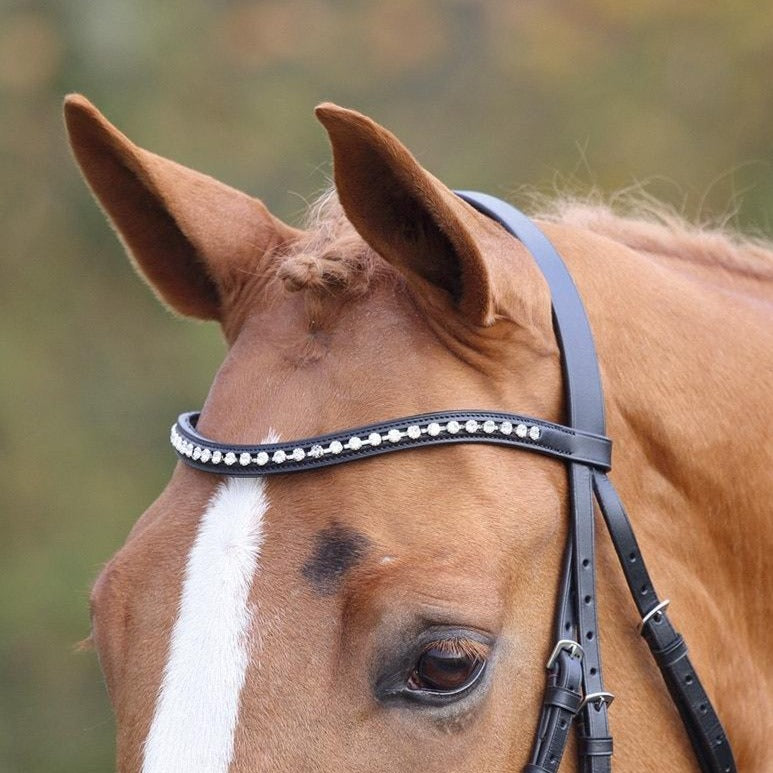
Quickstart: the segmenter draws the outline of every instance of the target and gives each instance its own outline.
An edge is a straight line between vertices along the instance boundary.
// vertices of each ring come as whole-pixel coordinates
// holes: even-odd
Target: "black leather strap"
[[[556,771],[561,760],[573,721],[582,701],[581,688],[582,675],[580,654],[573,654],[567,649],[561,649],[549,669],[548,683],[543,700],[543,708],[534,749],[530,763],[525,767],[523,771]]]
[[[574,588],[579,638],[585,651],[583,662],[583,686],[585,695],[604,693],[597,615],[595,570],[595,534],[591,472],[587,467],[571,463],[570,468],[570,490],[574,528]],[[591,742],[595,739],[610,737],[607,714],[608,704],[603,701],[594,703],[587,703],[580,714],[579,736]],[[611,769],[609,756],[589,755],[582,752],[589,747],[580,743],[578,747],[580,773],[607,773]]]
[[[555,330],[561,351],[564,373],[568,425],[594,434],[605,435],[605,423],[604,402],[593,337],[581,299],[573,280],[557,251],[536,224],[510,204],[487,194],[467,191],[454,192],[477,210],[498,222],[504,229],[521,241],[533,256],[548,284],[551,294]]]
[[[581,704],[582,694],[582,668],[579,659],[582,655],[582,648],[577,641],[576,611],[572,597],[574,550],[574,538],[570,527],[564,554],[554,624],[554,637],[556,644],[547,666],[547,683],[529,763],[523,769],[524,773],[533,773],[556,770],[561,761],[573,720]],[[557,708],[549,699],[551,688],[557,683],[576,690],[579,700],[570,717],[559,715]],[[572,664],[567,663],[567,655],[573,660]],[[556,673],[559,668],[563,669],[562,673]],[[571,664],[572,672],[567,671]]]
[[[605,474],[593,472],[594,489],[632,596],[642,619],[647,619],[641,631],[650,648],[682,720],[702,770],[714,773],[730,773],[736,769],[732,751],[724,730],[694,668],[689,660],[687,646],[670,622],[657,595],[623,505],[613,486]]]
[[[574,282],[563,261],[549,240],[532,221],[509,204],[486,194],[457,190],[458,195],[477,210],[500,223],[504,229],[520,240],[533,256],[550,288],[555,332],[561,352],[568,423],[572,427],[601,435],[605,434],[604,404],[597,358],[592,334],[585,310]],[[582,662],[583,687],[586,694],[604,693],[597,616],[592,481],[589,468],[581,464],[569,463],[569,495],[574,554],[572,590],[580,639],[585,652]],[[582,735],[592,743],[595,739],[608,738],[607,703],[602,701],[595,704],[587,704],[582,711]],[[582,773],[608,773],[610,768],[609,756],[580,754],[580,769]],[[566,600],[560,601],[558,605],[565,606]]]

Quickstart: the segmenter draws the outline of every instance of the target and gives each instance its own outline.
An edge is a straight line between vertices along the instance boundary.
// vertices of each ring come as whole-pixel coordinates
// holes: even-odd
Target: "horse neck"
[[[683,264],[638,253],[600,238],[592,256],[568,252],[570,267],[588,310],[601,364],[608,415],[608,432],[615,444],[612,477],[627,502],[635,528],[667,580],[706,583],[701,592],[719,599],[722,614],[744,598],[743,610],[764,621],[762,593],[748,594],[749,583],[766,583],[764,553],[772,549],[767,506],[773,496],[770,437],[765,441],[771,404],[769,386],[759,373],[773,371],[772,348],[762,332],[770,329],[769,313],[756,297],[706,280],[703,266],[700,275],[685,270]]]

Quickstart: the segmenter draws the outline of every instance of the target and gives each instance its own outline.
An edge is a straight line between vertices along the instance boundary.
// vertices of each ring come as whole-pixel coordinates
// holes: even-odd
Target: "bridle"
[[[608,773],[611,769],[612,741],[608,727],[608,709],[614,696],[604,689],[598,637],[594,544],[594,499],[598,502],[640,617],[640,632],[648,644],[681,717],[702,772],[725,773],[737,771],[727,736],[688,656],[686,644],[667,618],[668,601],[657,596],[623,505],[606,474],[611,467],[611,441],[606,437],[602,387],[592,334],[583,304],[568,270],[552,244],[530,219],[509,204],[483,193],[456,192],[464,201],[500,224],[531,251],[551,290],[554,327],[561,352],[567,411],[567,426],[522,415],[496,411],[456,410],[412,416],[295,441],[258,445],[225,445],[206,438],[195,430],[199,413],[183,413],[171,430],[172,444],[183,463],[206,472],[240,476],[260,476],[305,471],[390,452],[438,444],[481,442],[515,447],[563,459],[569,472],[570,523],[556,610],[553,651],[547,663],[547,683],[532,753],[523,773],[555,772],[559,767],[573,720],[578,719],[580,773]]]

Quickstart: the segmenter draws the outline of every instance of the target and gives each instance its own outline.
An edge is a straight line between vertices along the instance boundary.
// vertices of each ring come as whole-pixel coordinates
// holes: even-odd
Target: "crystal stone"
[[[259,466],[263,466],[268,463],[269,459],[268,453],[264,451],[260,451],[256,456],[256,462]]]
[[[497,427],[495,422],[491,420],[483,422],[483,429],[485,433],[490,434],[494,433]]]
[[[421,430],[420,426],[416,425],[412,425],[407,428],[407,434],[409,438],[414,439],[418,439],[421,435]]]
[[[309,455],[313,458],[317,459],[323,456],[324,450],[322,446],[318,444],[316,444],[311,447],[309,451]]]
[[[468,433],[473,434],[478,430],[479,426],[478,422],[475,420],[468,420],[465,424],[465,429]]]
[[[540,427],[535,425],[530,427],[529,432],[529,437],[535,441],[540,439],[541,433]]]
[[[240,465],[245,466],[249,465],[251,461],[251,457],[250,453],[246,452],[242,452],[239,457],[239,461]]]
[[[212,463],[215,464],[219,464],[222,460],[222,456],[223,458],[222,452],[218,450],[215,450],[212,454]]]
[[[275,463],[280,464],[286,461],[287,455],[285,451],[280,449],[274,452],[272,456],[272,461]]]
[[[233,452],[227,452],[224,457],[225,464],[230,466],[234,464],[237,460],[236,454]]]
[[[387,432],[387,436],[388,440],[392,443],[397,443],[401,440],[402,434],[398,429],[392,429]]]
[[[381,435],[375,432],[368,435],[368,440],[372,447],[376,447],[380,445],[382,441]]]
[[[525,438],[528,433],[528,427],[524,424],[518,424],[515,429],[516,435],[521,438]]]
[[[302,448],[298,447],[292,451],[292,458],[296,461],[301,461],[305,458],[306,454]]]
[[[330,443],[329,448],[330,452],[334,454],[338,454],[342,452],[343,446],[341,442],[337,440],[335,440]]]
[[[196,446],[193,451],[192,458],[195,460],[199,460],[201,456],[202,449],[198,446]]]
[[[354,436],[348,440],[347,445],[348,448],[355,451],[359,450],[362,446],[362,438]]]
[[[448,421],[446,429],[451,434],[456,434],[461,430],[461,425],[456,421]]]
[[[206,448],[204,448],[201,453],[200,460],[205,463],[209,462],[212,456],[212,454],[210,450]]]
[[[500,426],[500,432],[505,435],[509,435],[513,432],[513,427],[512,423],[508,421],[503,421]]]
[[[436,422],[433,422],[428,425],[427,430],[427,434],[433,437],[435,437],[439,435],[441,431],[441,427],[440,424]]]

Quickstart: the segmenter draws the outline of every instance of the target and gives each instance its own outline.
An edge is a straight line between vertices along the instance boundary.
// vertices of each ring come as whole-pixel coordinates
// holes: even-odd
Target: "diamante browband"
[[[542,420],[515,414],[477,411],[449,411],[423,414],[295,441],[256,445],[227,445],[215,442],[201,435],[196,429],[199,414],[192,412],[181,414],[171,430],[170,440],[177,454],[188,464],[204,471],[249,476],[302,471],[404,449],[430,445],[479,442],[523,448],[567,460],[572,460],[606,470],[610,468],[611,442],[606,438]]]
[[[667,617],[668,602],[659,600],[622,503],[606,473],[611,467],[611,442],[606,436],[603,395],[593,338],[583,305],[569,272],[549,240],[527,217],[507,203],[482,193],[457,192],[461,199],[494,220],[523,243],[532,254],[551,290],[554,328],[562,359],[567,422],[566,426],[514,413],[452,410],[406,417],[295,441],[256,445],[229,445],[206,438],[196,430],[199,413],[182,413],[171,431],[171,442],[180,459],[187,465],[206,472],[236,476],[260,476],[312,470],[389,452],[450,443],[491,443],[552,456],[567,464],[570,521],[555,614],[552,653],[547,664],[547,683],[532,750],[523,773],[556,773],[572,726],[577,728],[579,773],[610,773],[613,748],[607,714],[614,695],[604,689],[598,631],[595,568],[594,500],[598,503],[639,615],[639,631],[648,644],[682,720],[701,770],[707,773],[735,773],[736,766],[727,736],[688,656],[687,645]]]

